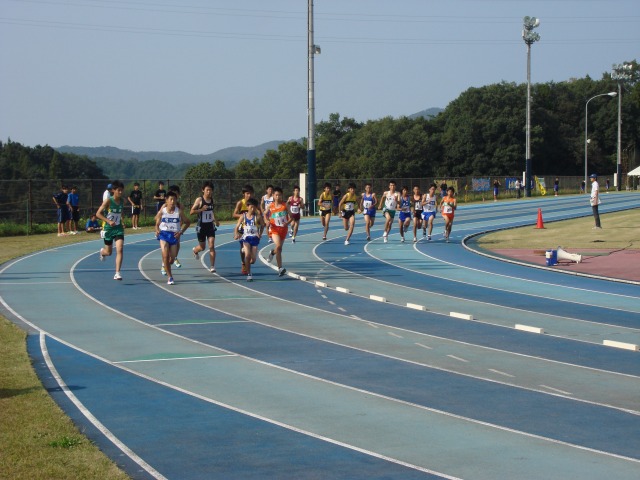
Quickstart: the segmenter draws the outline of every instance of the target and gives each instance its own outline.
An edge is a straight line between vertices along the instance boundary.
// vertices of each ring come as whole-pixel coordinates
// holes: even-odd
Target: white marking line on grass
[[[46,364],[51,373],[62,390],[69,399],[88,420],[107,438],[126,455],[152,476],[157,479],[166,479],[166,478],[132,451],[123,443],[93,415],[78,399],[68,387],[56,369],[49,355],[46,343],[46,335],[40,331],[40,347]]]
[[[498,370],[492,369],[487,369],[491,372],[504,376],[511,378],[515,378],[515,376]]]
[[[162,358],[150,359],[129,360],[117,361],[113,361],[114,364],[139,363],[150,362],[166,361],[181,360],[204,359],[212,358],[229,357],[235,357],[238,355],[228,354],[224,354],[220,355],[211,355],[203,356],[183,357]]]
[[[560,393],[564,395],[573,395],[572,393],[568,392],[558,389],[546,385],[542,385],[541,383],[540,387],[553,391]]]
[[[466,363],[470,362],[469,361],[465,359],[452,355],[447,355],[447,357]]]

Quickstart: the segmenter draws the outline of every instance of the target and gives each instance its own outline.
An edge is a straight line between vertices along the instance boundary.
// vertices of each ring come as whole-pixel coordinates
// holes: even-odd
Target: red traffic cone
[[[537,222],[536,229],[543,229],[546,227],[544,227],[541,209],[540,207],[538,210]]]

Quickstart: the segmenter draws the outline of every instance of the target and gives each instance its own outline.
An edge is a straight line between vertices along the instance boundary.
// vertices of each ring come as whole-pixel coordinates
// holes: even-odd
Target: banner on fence
[[[476,192],[480,192],[489,191],[490,187],[490,178],[472,178],[472,191]]]

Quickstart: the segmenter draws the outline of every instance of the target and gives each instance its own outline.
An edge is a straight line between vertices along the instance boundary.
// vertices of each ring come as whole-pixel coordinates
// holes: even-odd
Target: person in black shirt
[[[71,219],[69,208],[67,204],[68,196],[68,187],[63,185],[61,191],[53,195],[53,201],[57,208],[58,236],[62,236],[66,235],[64,227],[66,224],[67,228],[67,231],[70,232],[70,217]]]
[[[132,209],[132,228],[135,230],[139,228],[139,216],[141,211],[142,205],[142,199],[143,195],[139,188],[140,186],[137,181],[134,185],[134,190],[129,194],[128,200],[131,205]]]
[[[164,188],[164,184],[161,180],[158,185],[158,189],[154,195],[154,199],[156,202],[157,211],[159,211],[163,206],[165,202],[165,198],[167,193],[165,189]]]

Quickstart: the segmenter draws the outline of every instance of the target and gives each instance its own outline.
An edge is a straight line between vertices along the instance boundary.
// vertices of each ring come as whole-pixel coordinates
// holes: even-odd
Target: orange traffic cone
[[[538,210],[537,222],[536,229],[543,229],[546,227],[544,227],[541,209],[540,207]]]

